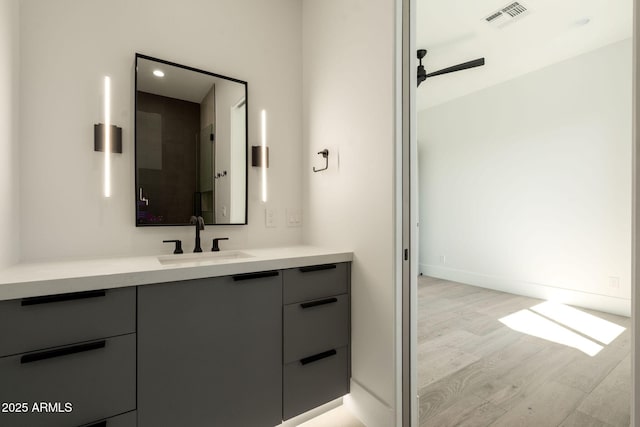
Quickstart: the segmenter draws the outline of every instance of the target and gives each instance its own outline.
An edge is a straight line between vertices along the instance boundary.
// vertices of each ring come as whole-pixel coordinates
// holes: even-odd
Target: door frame
[[[639,45],[638,26],[640,22],[640,11],[638,0],[634,0],[633,9],[633,34],[632,38],[633,52],[632,95],[633,99],[632,116],[633,135],[632,140],[632,254],[631,265],[632,269],[631,282],[631,344],[631,369],[632,375],[631,410],[631,426],[640,427],[640,404],[636,402],[640,395],[640,361],[638,357],[640,353],[640,340],[636,337],[640,329],[640,308],[637,303],[638,293],[638,287],[640,283],[640,277],[638,273],[638,256],[640,252],[640,239],[638,239],[638,226],[640,222],[640,211],[639,207],[640,195],[640,177],[638,173],[638,164],[640,164],[640,151],[638,147],[638,126],[640,122],[638,115],[640,111],[640,70],[638,66],[639,55],[638,54]]]
[[[415,46],[415,20],[416,0],[398,0],[400,10],[397,24],[401,29],[398,42],[401,53],[395,57],[399,68],[400,78],[396,79],[396,92],[401,96],[396,98],[399,105],[396,109],[396,122],[400,132],[399,143],[396,152],[396,167],[401,170],[396,175],[397,184],[396,193],[397,200],[396,205],[399,210],[396,217],[397,235],[400,241],[396,256],[400,275],[400,307],[401,315],[399,320],[400,334],[400,367],[398,388],[400,395],[397,407],[397,425],[405,427],[418,426],[417,355],[417,300],[418,246],[417,161],[417,140],[416,105],[415,101],[417,85]]]

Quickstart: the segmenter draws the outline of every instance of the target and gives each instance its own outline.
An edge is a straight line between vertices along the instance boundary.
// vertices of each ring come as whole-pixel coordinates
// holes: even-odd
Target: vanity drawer
[[[0,357],[24,352],[135,332],[135,316],[136,300],[135,287],[126,288],[81,292],[5,301],[0,302]]]
[[[284,326],[283,330],[284,360],[285,364],[302,358],[311,354],[319,353],[328,348],[339,348],[349,344],[349,300],[348,295],[344,294],[333,297],[328,297],[321,299],[286,305],[284,307]]]
[[[287,364],[284,368],[283,385],[283,420],[289,419],[306,411],[349,393],[348,358],[348,347],[342,347],[337,349],[330,349],[321,354]]]
[[[348,279],[349,271],[347,263],[338,263],[304,267],[284,270],[283,278],[284,284],[284,304],[288,304],[303,301],[321,298],[328,296],[343,294],[348,292]]]
[[[68,412],[39,413],[30,411],[26,413],[0,413],[0,425],[5,426],[36,427],[78,426],[134,410],[136,405],[136,362],[135,333],[123,336],[12,356],[0,358],[0,402],[26,402],[30,410],[35,402],[59,403],[63,410],[66,403],[72,404],[72,410]]]
[[[136,411],[133,411],[103,420],[83,425],[82,427],[136,427],[137,423],[137,415]]]

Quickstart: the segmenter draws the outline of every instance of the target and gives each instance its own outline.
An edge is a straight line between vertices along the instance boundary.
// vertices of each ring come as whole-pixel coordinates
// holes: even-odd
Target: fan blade
[[[426,75],[427,78],[440,75],[459,71],[481,66],[485,65],[485,58],[480,58],[475,60],[467,62],[450,67],[431,73]]]

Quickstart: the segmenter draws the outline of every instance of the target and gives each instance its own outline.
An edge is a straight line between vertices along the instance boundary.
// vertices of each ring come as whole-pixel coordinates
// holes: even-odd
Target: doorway
[[[627,259],[629,262],[629,267],[625,268],[625,266],[621,266],[618,271],[621,271],[620,276],[616,275],[617,273],[612,274],[606,273],[604,277],[605,286],[609,288],[608,295],[604,295],[604,299],[608,301],[605,305],[607,304],[611,305],[617,303],[616,299],[620,296],[615,294],[617,293],[610,290],[621,289],[620,287],[616,288],[616,277],[618,281],[618,286],[626,286],[620,284],[625,282],[627,287],[626,291],[628,296],[626,296],[627,302],[631,297],[631,285],[632,281],[631,274],[630,261],[631,255],[629,252]],[[433,270],[439,270],[436,272],[441,273],[446,270],[447,267],[452,267],[449,269],[453,270],[455,265],[450,264],[454,261],[449,254],[445,253],[440,253],[432,251],[434,253],[429,253],[432,258],[429,264],[432,267],[429,273],[433,274]],[[582,290],[578,288],[570,286],[567,286],[567,282],[563,282],[562,286],[558,286],[562,289],[566,291],[568,290],[569,296],[573,295],[574,296],[579,295]],[[576,20],[573,30],[581,31],[580,28],[585,26],[587,27],[592,23],[588,22],[587,23],[581,22],[577,22],[580,20]],[[547,280],[546,282],[541,280],[537,280],[535,281],[531,281],[535,284],[541,285],[547,285],[550,283],[556,283]],[[443,44],[435,49],[431,49],[428,55],[434,54],[438,52],[438,49],[442,50],[445,47],[443,42]],[[464,43],[466,37],[461,37],[457,40],[451,38],[450,41],[454,42],[460,42]],[[553,272],[545,272],[550,276],[556,277],[560,275],[559,271]],[[511,176],[517,176],[520,169],[516,168],[516,170],[512,170]],[[437,68],[442,67],[446,65],[445,63],[436,64],[434,63],[433,67],[437,69]],[[625,180],[628,186],[631,180],[630,170],[628,175]],[[526,105],[522,109],[527,112],[531,112],[532,108],[528,108],[530,107]],[[531,152],[519,153],[526,159],[532,159],[526,156]],[[535,241],[536,238],[540,239],[540,236],[536,235],[534,236],[529,236],[530,239]],[[496,156],[504,155],[504,151],[496,150],[497,153]],[[542,287],[538,287],[538,290],[548,290],[549,286],[544,286]],[[471,58],[459,58],[452,62],[459,62],[465,59],[473,59]],[[628,236],[632,234],[630,229],[622,233]],[[460,118],[454,113],[447,115],[455,118]],[[627,215],[630,216],[630,202],[627,211]],[[630,239],[626,242],[628,247],[632,245]],[[414,239],[418,239],[418,233],[413,234]],[[458,281],[462,281],[459,276],[457,277],[452,277]],[[536,217],[539,218],[542,214],[539,210]],[[470,255],[467,254],[471,260],[474,258],[473,253]],[[425,220],[422,218],[420,218],[423,225],[425,224]],[[631,69],[630,64],[630,60],[628,65],[627,70]],[[568,251],[565,249],[557,253],[562,253]],[[513,25],[517,24],[508,24],[513,28],[517,28]],[[630,146],[629,151],[627,158],[631,157],[630,152]],[[507,216],[507,221],[509,218],[513,219],[513,216]],[[459,261],[458,255],[453,257]],[[447,184],[440,186],[446,188],[447,188]],[[523,25],[526,21],[524,19],[521,22]],[[465,280],[469,283],[469,276]],[[458,86],[462,85],[458,83],[453,83]],[[457,269],[459,270],[468,271],[461,268]],[[456,2],[457,6],[462,2]],[[630,126],[627,128],[630,134]],[[630,188],[626,192],[631,193]],[[487,285],[486,283],[482,283],[479,285]],[[526,285],[526,283],[521,283],[522,286]],[[539,16],[541,12],[537,11],[537,13]],[[621,304],[617,307],[623,306],[625,304]],[[453,178],[450,177],[449,179],[455,179],[455,175]],[[628,275],[623,279],[624,274]],[[477,280],[477,274],[476,277],[471,277]],[[449,190],[451,190],[451,186],[448,186]],[[629,273],[624,273],[625,269]],[[423,230],[428,227],[422,227]],[[630,303],[627,307],[631,307]],[[450,192],[455,193],[455,190]],[[482,220],[478,222],[483,223]],[[516,262],[523,262],[516,260]],[[630,15],[629,11],[626,12]],[[422,47],[421,45],[416,47]],[[472,158],[474,156],[468,156]],[[530,211],[525,213],[531,213]],[[527,282],[524,279],[523,282]],[[473,172],[478,172],[477,170]],[[539,240],[544,240],[543,238]],[[580,249],[579,247],[575,249]],[[609,43],[610,46],[612,43]],[[437,90],[434,91],[437,93]],[[445,93],[446,91],[441,92]],[[505,28],[509,28],[508,26]],[[452,102],[454,101],[448,100]],[[459,126],[461,126],[459,122]],[[478,176],[477,174],[474,176]],[[488,230],[484,230],[485,232]],[[418,27],[419,29],[419,22]],[[419,8],[419,2],[418,5]],[[519,290],[522,291],[522,289]]]

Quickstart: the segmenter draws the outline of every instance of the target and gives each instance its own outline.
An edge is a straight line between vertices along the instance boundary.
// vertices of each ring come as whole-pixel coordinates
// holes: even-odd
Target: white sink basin
[[[207,252],[188,254],[182,254],[159,256],[158,261],[163,265],[180,265],[184,264],[195,265],[202,265],[226,263],[234,260],[253,257],[254,256],[240,251],[222,251],[218,252]]]

